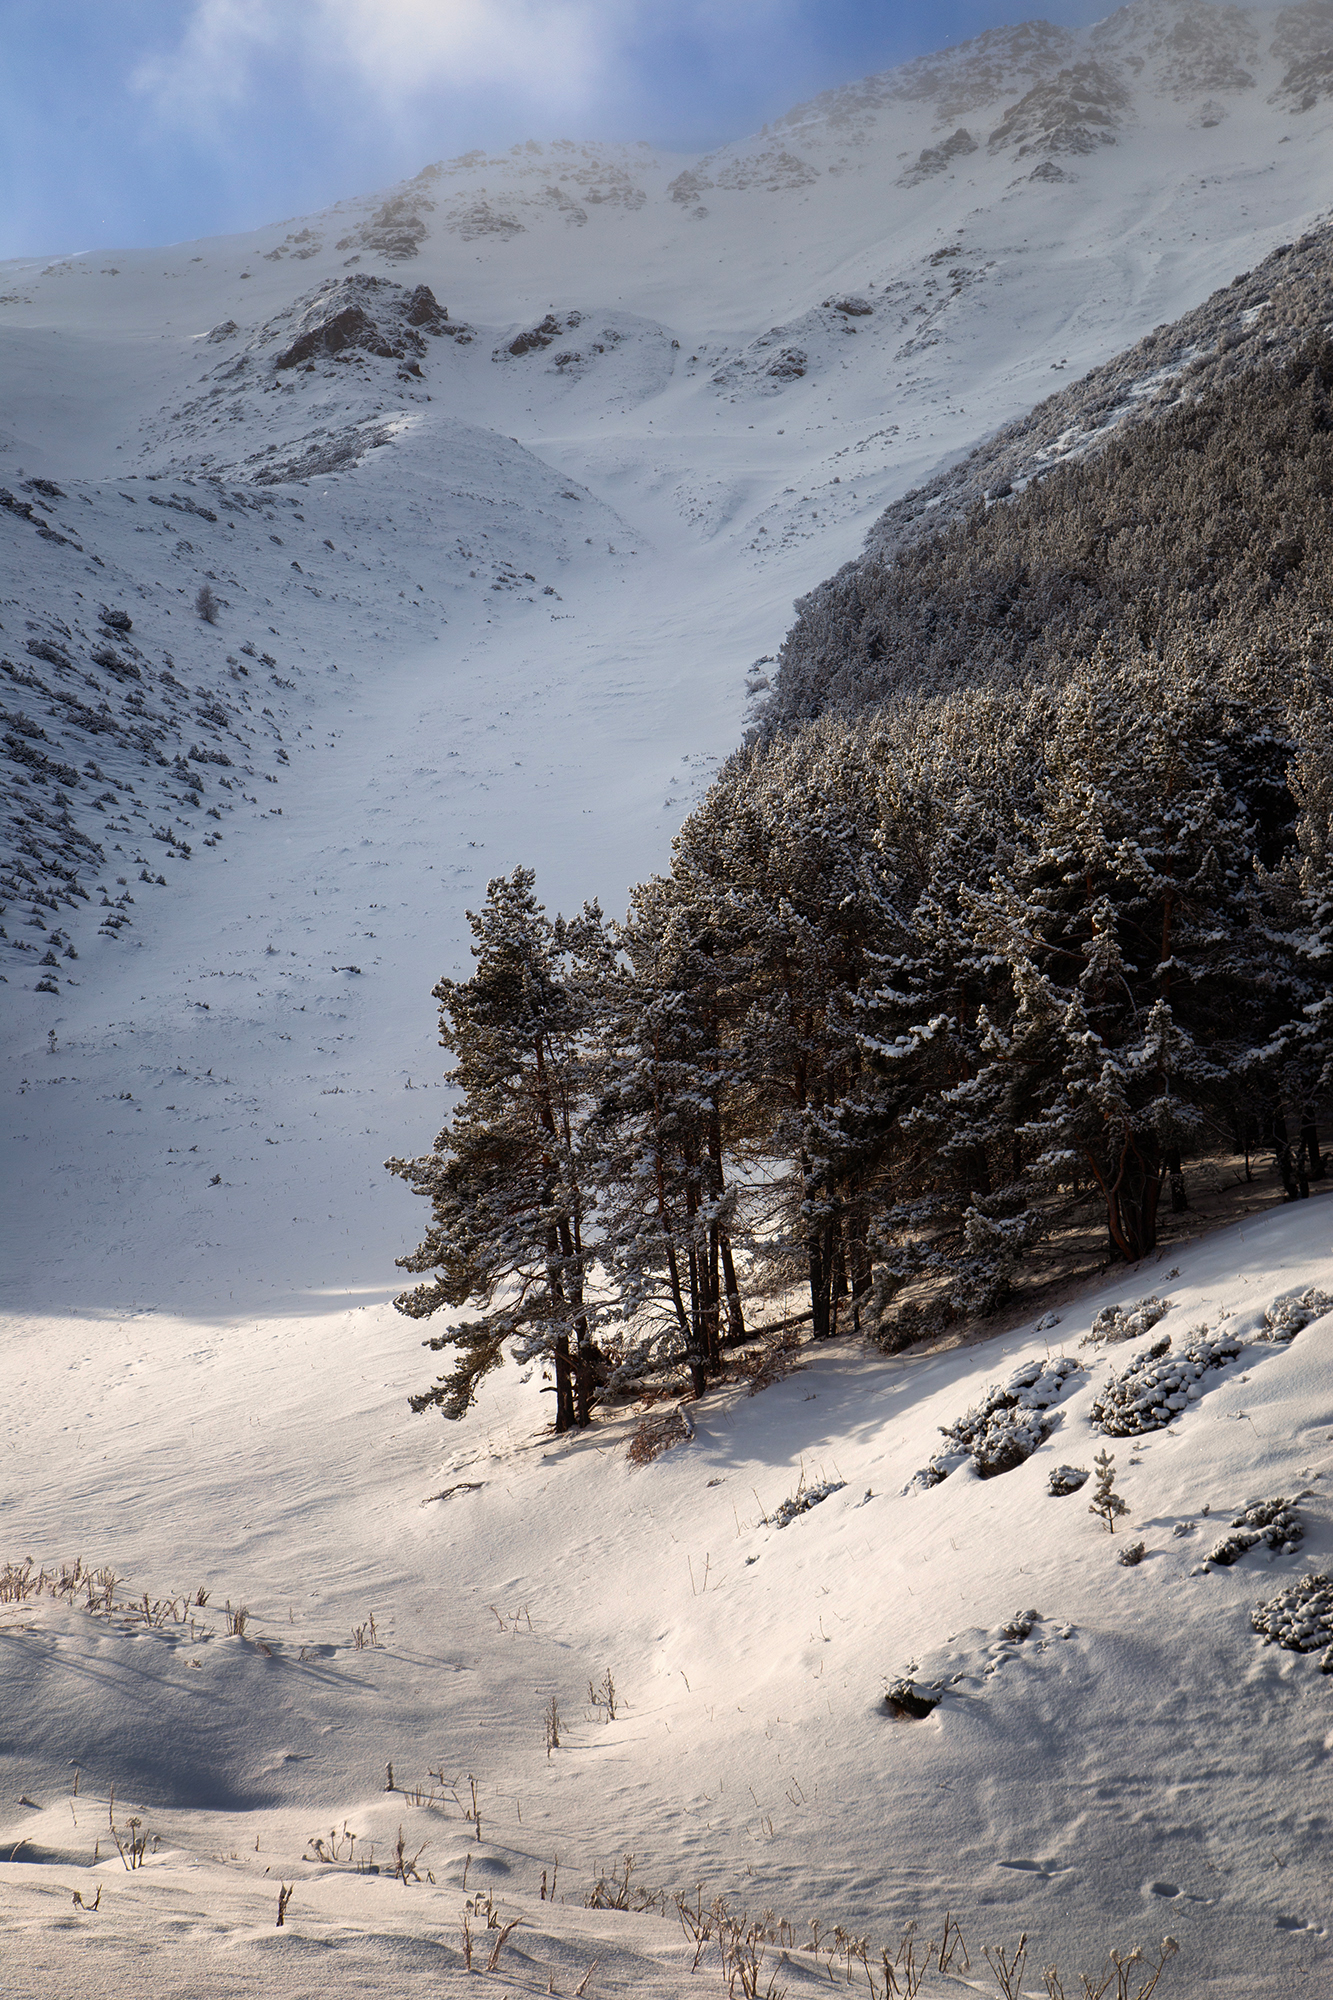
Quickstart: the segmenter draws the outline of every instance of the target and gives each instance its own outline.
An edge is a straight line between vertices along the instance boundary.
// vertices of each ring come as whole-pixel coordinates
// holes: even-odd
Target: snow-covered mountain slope
[[[1165,1992],[1257,1997],[1329,1990],[1327,1803],[1333,1599],[1314,1590],[1269,1643],[1250,1615],[1330,1565],[1333,1433],[1327,1208],[1320,1198],[1183,1247],[1178,1268],[1145,1267],[983,1345],[885,1361],[838,1345],[751,1399],[740,1382],[693,1406],[694,1436],[645,1466],[627,1456],[637,1414],[605,1415],[591,1435],[554,1441],[535,1425],[536,1386],[507,1369],[468,1425],[442,1439],[404,1413],[423,1358],[387,1333],[378,1307],[334,1298],[263,1318],[157,1312],[37,1318],[9,1337],[5,1511],[10,1546],[117,1568],[114,1614],[10,1585],[0,1616],[4,1728],[0,1879],[13,1992],[103,1991],[131,1957],[152,1950],[156,1991],[463,1993],[466,1905],[485,1961],[496,1941],[474,1899],[524,1923],[501,1950],[498,1992],[570,1994],[595,1958],[591,1994],[721,1992],[715,1943],[694,1975],[679,1923],[581,1908],[597,1880],[633,1859],[632,1883],[787,1921],[759,1988],[802,1993],[830,1973],[812,1954],[810,1921],[891,1947],[914,1918],[926,1933],[952,1911],[972,1952],[971,1990],[992,1993],[979,1947],[1033,1938],[1029,1993],[1043,1963],[1092,1972],[1110,1947],[1179,1940]],[[1008,1382],[1049,1434],[1014,1470],[982,1480],[965,1460],[927,1486],[940,1431]],[[1143,1432],[1109,1436],[1093,1424],[1108,1387],[1161,1342],[1177,1357],[1211,1339],[1218,1365],[1160,1385]],[[1113,1537],[1088,1509],[1100,1449],[1129,1508]],[[1088,1345],[1099,1310],[1150,1293],[1168,1309]],[[141,1871],[121,1860],[111,1825],[147,1844]],[[393,1876],[399,1828],[420,1879]],[[286,1926],[274,1925],[279,1885],[295,1883]]]
[[[1321,1977],[1318,1806],[1272,1798],[1274,1772],[1322,1783],[1314,1665],[1258,1648],[1243,1622],[1251,1569],[1187,1585],[1173,1556],[1121,1573],[1077,1500],[1045,1500],[1034,1465],[1000,1483],[900,1494],[943,1423],[1040,1345],[1029,1327],[1003,1351],[892,1365],[839,1353],[754,1403],[719,1400],[694,1446],[631,1472],[617,1427],[551,1454],[535,1384],[506,1379],[462,1434],[406,1415],[430,1365],[388,1301],[419,1220],[379,1162],[428,1145],[445,1109],[430,986],[466,961],[466,906],[522,859],[551,907],[624,902],[736,736],[798,596],[855,553],[886,506],[1072,374],[1103,361],[1314,224],[1327,199],[1333,9],[1244,11],[1137,4],[1083,37],[1029,24],[831,95],[704,161],[570,144],[448,163],[399,188],[236,239],[6,266],[0,274],[0,700],[5,712],[6,1447],[4,1555],[112,1563],[137,1593],[211,1589],[206,1639],[176,1625],[135,1636],[50,1603],[5,1608],[0,1897],[21,1925],[20,1993],[106,1985],[151,1941],[164,1991],[188,1992],[206,1948],[209,1988],[462,1990],[453,1952],[469,1827],[432,1809],[434,1888],[335,1874],[275,1933],[270,1878],[342,1818],[382,1847],[408,1809],[381,1776],[478,1775],[486,1823],[468,1887],[510,1883],[542,1938],[512,1989],[571,1991],[594,1955],[608,1990],[683,1991],[689,1966],[646,1920],[531,1902],[557,1849],[573,1895],[629,1848],[654,1888],[694,1882],[887,1937],[892,1919],[951,1900],[1090,1956],[1169,1912],[1220,1993],[1289,1992],[1294,1966]],[[1302,1485],[1327,1413],[1306,1368],[1318,1327],[1258,1365],[1239,1420],[1233,1369],[1182,1427],[1178,1476],[1154,1441],[1133,1498],[1135,1530]],[[879,1678],[942,1646],[967,1670],[1025,1603],[1077,1634],[1030,1656],[1061,1674],[1000,1724],[984,1703],[905,1738],[877,1712]],[[1182,1318],[1326,1278],[1315,1207],[1188,1253]],[[72,1756],[176,1848],[110,1884],[93,1933],[69,1902],[93,1843],[55,1787]],[[606,1666],[628,1691],[627,1730],[575,1724],[579,1761],[544,1755],[539,1711],[551,1693],[573,1714]],[[768,1540],[757,1520],[797,1487],[802,1462],[848,1487]],[[225,1597],[252,1604],[271,1651],[216,1631]],[[843,1618],[862,1632],[815,1726]],[[696,1660],[730,1728],[705,1736]],[[1237,1745],[1217,1753],[1217,1715],[1247,1702]],[[358,1652],[349,1634],[373,1612],[389,1644]]]

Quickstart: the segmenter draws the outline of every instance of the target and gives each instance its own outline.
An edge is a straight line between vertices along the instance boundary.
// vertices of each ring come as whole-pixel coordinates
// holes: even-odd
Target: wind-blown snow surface
[[[550,145],[429,169],[403,189],[234,240],[7,266],[0,273],[0,692],[13,761],[6,854],[29,871],[4,914],[7,1124],[4,1554],[109,1562],[154,1598],[198,1584],[251,1607],[269,1655],[244,1639],[119,1631],[50,1605],[5,1610],[3,1759],[0,1893],[22,1927],[0,1977],[34,1994],[115,1976],[142,1949],[164,1991],[450,1986],[468,1825],[377,1791],[384,1772],[478,1776],[485,1835],[469,1877],[530,1899],[557,1850],[570,1908],[529,1907],[551,1938],[509,1982],[569,1991],[594,1955],[608,1985],[675,1992],[689,1975],[650,1920],[575,1913],[594,1868],[631,1848],[653,1887],[690,1883],[887,1936],[893,1918],[952,1906],[1089,1963],[1111,1939],[1169,1927],[1223,1993],[1283,1992],[1322,1975],[1325,1682],[1310,1661],[1259,1648],[1245,1607],[1293,1564],[1252,1555],[1226,1575],[1188,1579],[1198,1542],[1164,1541],[1176,1517],[1310,1484],[1332,1419],[1316,1369],[1327,1327],[1237,1365],[1121,1479],[1151,1560],[1122,1571],[1082,1501],[1044,1495],[1049,1454],[1088,1463],[1076,1392],[1050,1445],[1003,1481],[900,1494],[948,1423],[1035,1346],[890,1365],[839,1352],[753,1403],[706,1405],[696,1442],[635,1473],[615,1425],[558,1450],[541,1437],[537,1386],[505,1379],[459,1433],[406,1415],[431,1363],[387,1301],[420,1219],[379,1162],[428,1144],[446,1112],[429,987],[466,961],[466,918],[490,875],[530,861],[549,905],[622,904],[736,735],[797,594],[853,553],[882,506],[1063,379],[1130,342],[1313,221],[1328,196],[1327,7],[1251,15],[1139,5],[1083,38],[1032,26],[847,89],[704,161]],[[1318,1205],[1186,1253],[1180,1324],[1324,1278]],[[994,1679],[909,1731],[878,1712],[879,1678],[933,1652],[979,1662],[986,1632],[1031,1603],[1050,1621]],[[297,1860],[343,1816],[367,1840],[416,1824],[437,1882],[410,1889]],[[111,1782],[164,1843],[133,1881],[117,1859],[96,1919],[74,1910]],[[779,1533],[755,1525],[797,1487],[802,1466],[848,1485]],[[583,1718],[584,1686],[610,1666],[628,1704],[613,1726]],[[554,1692],[573,1724],[548,1762],[539,1711]],[[287,1927],[272,1929],[279,1870],[301,1878]],[[1317,1497],[1300,1566],[1327,1560]],[[354,1652],[349,1634],[374,1611],[384,1649]],[[201,582],[222,600],[216,625],[191,612]]]
[[[1249,1610],[1331,1556],[1333,1318],[1316,1319],[1285,1346],[1259,1337],[1275,1296],[1333,1279],[1323,1201],[1189,1245],[1176,1272],[1140,1271],[1171,1308],[1149,1335],[1101,1350],[1079,1345],[1107,1289],[1066,1308],[1059,1324],[946,1355],[882,1360],[840,1345],[754,1399],[722,1390],[694,1409],[695,1437],[644,1469],[627,1460],[628,1416],[559,1443],[537,1431],[533,1387],[508,1371],[470,1424],[442,1439],[403,1415],[418,1363],[372,1307],[266,1315],[74,1314],[16,1331],[8,1358],[7,1530],[13,1547],[112,1556],[129,1574],[124,1597],[212,1588],[210,1607],[156,1630],[35,1600],[0,1609],[4,1742],[0,1875],[13,1991],[44,1995],[91,1987],[149,1948],[156,1991],[461,1991],[464,1874],[525,1924],[503,1955],[505,1990],[569,1992],[592,1957],[603,1961],[591,1991],[693,1992],[678,1932],[657,1920],[579,1911],[593,1876],[633,1852],[643,1884],[722,1891],[740,1905],[890,1939],[896,1925],[954,1910],[973,1946],[1027,1932],[1068,1971],[1097,1964],[1108,1943],[1178,1937],[1178,1991],[1246,1996],[1327,1991],[1330,1686],[1318,1658],[1262,1644]],[[1092,1464],[1090,1409],[1103,1380],[1168,1332],[1181,1349],[1201,1323],[1245,1343],[1164,1430],[1111,1442],[1129,1515],[1111,1538],[1080,1498],[1046,1491],[1056,1463]],[[963,1467],[926,1492],[912,1481],[948,1424],[1024,1360],[1075,1357],[1051,1436],[1024,1465],[985,1482]],[[1204,1559],[1248,1500],[1295,1499],[1304,1544],[1207,1569]],[[881,1694],[904,1670],[945,1692],[924,1722],[892,1720]],[[357,1854],[384,1864],[401,1824],[422,1882],[353,1873]],[[110,1812],[160,1843],[131,1875],[108,1836]],[[765,1518],[820,1479],[844,1484],[782,1528]],[[613,1723],[591,1710],[585,1691],[610,1668],[622,1704]],[[559,1748],[547,1755],[541,1715],[553,1695],[563,1716]],[[251,1609],[245,1636],[224,1635],[222,1599]],[[296,1883],[287,1927],[274,1926],[278,1882]],[[382,1647],[357,1650],[352,1633],[373,1615]],[[564,1907],[539,1900],[558,1858]],[[481,1838],[461,1813],[476,1778]],[[1028,1610],[1042,1614],[1024,1639],[1003,1629]],[[1147,1545],[1137,1567],[1115,1559],[1133,1538]],[[803,1961],[778,1981],[803,1991]]]

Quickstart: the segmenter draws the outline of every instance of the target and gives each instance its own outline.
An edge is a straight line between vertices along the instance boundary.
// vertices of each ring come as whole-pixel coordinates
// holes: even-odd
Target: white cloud
[[[653,0],[196,0],[176,46],[143,60],[135,72],[134,85],[168,117],[193,120],[244,102],[260,71],[294,73],[308,83],[338,72],[386,102],[402,102],[435,91],[499,88],[551,111],[574,112],[614,84],[629,37],[662,18]],[[703,20],[770,13],[769,0],[723,0],[706,9],[696,0],[682,10]]]

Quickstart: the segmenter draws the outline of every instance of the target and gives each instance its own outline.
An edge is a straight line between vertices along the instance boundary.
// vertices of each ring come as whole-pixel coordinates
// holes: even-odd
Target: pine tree
[[[849,1247],[856,1249],[855,1191],[844,1172],[853,1156],[839,1146],[835,1109],[853,1089],[861,1064],[853,1004],[866,965],[876,908],[869,862],[875,829],[873,766],[865,746],[836,727],[814,729],[793,743],[738,754],[678,835],[672,869],[674,892],[696,907],[728,941],[728,976],[719,991],[719,1028],[743,1085],[733,1095],[732,1138],[746,1164],[752,1247],[767,1256],[800,1256],[808,1276],[814,1334],[819,1339],[833,1331],[837,1299],[849,1289]]]
[[[534,872],[522,867],[489,883],[484,911],[470,915],[476,969],[466,983],[442,978],[433,993],[440,1005],[440,1041],[457,1059],[447,1079],[462,1095],[429,1155],[385,1164],[431,1203],[432,1222],[418,1250],[398,1261],[403,1269],[437,1275],[394,1300],[400,1312],[424,1319],[443,1309],[480,1308],[479,1317],[459,1320],[425,1343],[434,1351],[454,1350],[454,1367],[410,1402],[415,1411],[436,1407],[455,1419],[467,1412],[481,1380],[511,1349],[518,1360],[549,1360],[555,1376],[557,1432],[589,1422],[598,1363],[588,1300],[588,1204],[578,1151],[585,1090],[587,1001],[578,973],[595,955],[603,923],[595,906],[573,925],[549,922],[533,894]]]
[[[1270,1023],[1291,1009],[1290,960],[1255,870],[1257,832],[1231,770],[1252,720],[1233,711],[1206,680],[1177,668],[1166,682],[1148,665],[1107,675],[1094,669],[1073,679],[1058,698],[1035,807],[1018,826],[1012,861],[972,902],[978,936],[1009,960],[1016,1004],[999,1062],[1021,1077],[1031,1112],[1016,1130],[1033,1157],[1027,1171],[1033,1195],[1086,1173],[1100,1191],[1113,1252],[1135,1262],[1154,1248],[1160,1187],[1179,1154],[1224,1129],[1238,1082],[1251,1072]]]
[[[1094,1458],[1097,1480],[1093,1499],[1087,1511],[1103,1519],[1109,1532],[1114,1533],[1116,1519],[1125,1515],[1129,1510],[1128,1503],[1113,1490],[1115,1479],[1114,1458],[1103,1449]]]
[[[588,1153],[597,1187],[605,1266],[626,1327],[617,1379],[630,1379],[683,1357],[697,1396],[721,1361],[723,1306],[733,1337],[745,1332],[732,1246],[736,1195],[727,1185],[724,1132],[734,1065],[718,1034],[725,945],[668,881],[657,879],[635,890],[629,920],[614,933],[623,959],[602,981],[596,1078],[596,1111],[587,1128]]]

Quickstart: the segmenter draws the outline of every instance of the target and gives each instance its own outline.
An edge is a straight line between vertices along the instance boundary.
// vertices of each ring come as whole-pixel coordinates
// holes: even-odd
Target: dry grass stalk
[[[747,1395],[753,1396],[805,1366],[798,1358],[802,1345],[799,1333],[793,1328],[782,1333],[755,1351],[742,1354],[732,1363],[730,1373],[747,1384]]]
[[[512,1931],[524,1920],[520,1917],[514,1917],[499,1930],[487,1962],[486,1970],[491,1973],[497,1970],[502,1947]]]
[[[645,1413],[628,1445],[628,1457],[633,1464],[645,1466],[676,1444],[693,1440],[694,1428],[682,1406],[669,1411]]]

